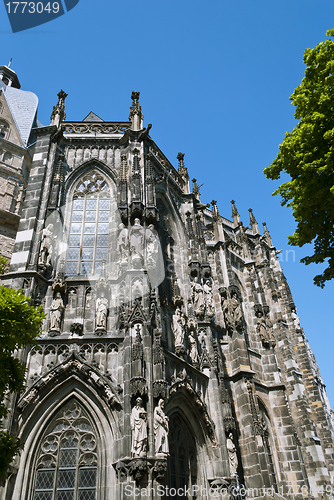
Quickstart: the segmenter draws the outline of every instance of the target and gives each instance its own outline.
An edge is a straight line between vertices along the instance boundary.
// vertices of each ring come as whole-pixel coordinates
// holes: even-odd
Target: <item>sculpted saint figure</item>
[[[134,221],[134,225],[131,227],[130,234],[130,250],[132,258],[143,258],[143,240],[144,236],[143,232],[144,232],[143,228],[140,223],[140,219],[136,218]]]
[[[188,339],[189,351],[189,355],[191,359],[192,363],[196,365],[198,362],[198,352],[197,341],[194,335],[194,333],[192,330],[189,334]]]
[[[56,295],[51,304],[50,311],[50,330],[57,331],[59,331],[60,328],[61,318],[64,307],[63,301],[60,292],[57,292]]]
[[[182,346],[184,345],[185,326],[186,322],[185,318],[182,312],[178,306],[172,319],[173,323],[172,324],[172,330],[174,335],[175,343],[175,347]]]
[[[203,287],[206,315],[210,318],[214,317],[213,297],[212,293],[212,289],[211,285],[210,280],[206,280],[206,281]]]
[[[142,457],[146,455],[147,445],[147,434],[146,411],[142,407],[142,400],[139,396],[136,400],[136,405],[133,407],[130,419],[130,422],[132,434],[132,443],[131,452],[134,457]]]
[[[243,315],[241,305],[236,291],[231,291],[231,298],[229,298],[225,295],[222,296],[223,302],[223,309],[225,324],[228,331],[232,336],[234,331],[238,331],[242,330],[243,326]]]
[[[123,262],[127,260],[128,250],[128,240],[129,242],[128,230],[122,222],[120,225],[119,223],[119,230],[120,230],[117,241],[117,251],[120,257],[120,260]]]
[[[159,248],[159,240],[155,229],[153,224],[151,224],[147,227],[146,232],[146,245],[147,263],[153,265],[157,263],[157,259]]]
[[[106,322],[108,307],[108,299],[104,297],[104,292],[101,292],[101,296],[96,300],[96,327],[101,328],[106,328]]]
[[[156,454],[168,455],[169,450],[168,441],[168,430],[169,425],[168,423],[169,419],[164,412],[164,400],[160,399],[157,406],[155,407],[154,414],[154,426],[155,446],[155,450]]]
[[[52,223],[50,223],[47,227],[43,229],[42,238],[39,256],[39,264],[46,265],[44,266],[49,266],[53,251],[53,241],[54,237],[53,232],[53,227],[54,227]]]
[[[203,289],[202,285],[198,282],[198,277],[195,277],[192,283],[192,295],[194,306],[194,312],[197,317],[202,317],[204,314],[205,307]]]
[[[237,457],[236,448],[233,441],[233,434],[229,432],[229,435],[227,439],[227,447],[229,459],[229,461],[231,476],[234,477],[238,467],[238,461]]]

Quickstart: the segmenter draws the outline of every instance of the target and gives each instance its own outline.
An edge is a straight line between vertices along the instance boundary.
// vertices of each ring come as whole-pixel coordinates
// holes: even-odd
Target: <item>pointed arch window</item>
[[[73,201],[68,249],[67,260],[66,274],[71,275],[77,275],[99,274],[103,258],[107,261],[109,236],[110,207],[111,203],[109,187],[104,177],[94,170],[81,179],[77,185],[73,197]]]
[[[96,500],[97,482],[97,449],[95,433],[88,417],[81,406],[72,400],[56,416],[47,429],[43,437],[38,456],[36,468],[33,500]]]
[[[188,428],[183,420],[177,415],[173,415],[170,420],[169,427],[169,480],[170,488],[175,488],[177,493],[176,499],[180,498],[185,499],[186,497],[178,494],[185,491],[185,488],[190,488],[191,492],[191,486],[197,484],[197,471],[196,448],[195,443],[189,432]]]

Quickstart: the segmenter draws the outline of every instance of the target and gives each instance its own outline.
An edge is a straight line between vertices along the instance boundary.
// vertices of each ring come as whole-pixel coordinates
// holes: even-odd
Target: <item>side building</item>
[[[9,271],[2,279],[6,286],[23,289],[36,305],[42,304],[47,317],[38,344],[20,355],[27,368],[27,390],[13,399],[8,428],[26,443],[2,489],[1,498],[17,500],[118,500],[143,496],[171,496],[202,499],[231,497],[240,498],[330,498],[333,484],[333,431],[330,406],[317,365],[300,324],[293,299],[266,225],[261,235],[254,214],[250,209],[250,229],[243,225],[235,204],[232,200],[232,221],[219,214],[216,202],[203,204],[195,178],[191,190],[183,153],[177,154],[178,168],[172,165],[149,135],[151,125],[144,129],[138,91],[133,93],[128,121],[118,122],[105,121],[92,112],[81,121],[65,121],[65,92],[60,92],[48,126],[35,126],[32,131],[35,137],[28,163],[30,171]]]

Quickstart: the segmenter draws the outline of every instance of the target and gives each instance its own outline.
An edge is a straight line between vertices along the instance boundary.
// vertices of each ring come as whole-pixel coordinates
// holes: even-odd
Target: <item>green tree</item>
[[[334,40],[330,38],[311,49],[306,48],[303,61],[306,65],[305,77],[290,97],[292,104],[296,106],[295,117],[299,122],[291,133],[287,132],[283,141],[279,147],[280,151],[274,161],[263,171],[269,179],[279,179],[282,172],[289,173],[291,180],[282,184],[273,194],[280,194],[282,198],[281,204],[291,207],[297,224],[296,232],[287,238],[290,245],[301,247],[308,243],[313,243],[313,254],[302,258],[301,262],[306,264],[326,262],[327,266],[323,273],[315,276],[314,283],[323,288],[326,282],[334,277],[334,116]],[[330,37],[334,37],[334,28],[325,34]]]
[[[7,260],[4,256],[0,255],[0,274],[4,274],[7,270],[8,264],[8,258]]]
[[[15,355],[19,349],[29,346],[40,332],[42,322],[44,315],[41,305],[37,308],[29,305],[30,298],[26,298],[21,290],[17,291],[1,285],[0,290],[0,418],[5,419],[8,413],[6,403],[9,399],[11,394],[15,392],[19,392],[24,389],[25,371],[25,367]],[[5,480],[9,466],[14,456],[22,449],[23,445],[17,437],[13,436],[8,432],[0,428],[0,480]]]

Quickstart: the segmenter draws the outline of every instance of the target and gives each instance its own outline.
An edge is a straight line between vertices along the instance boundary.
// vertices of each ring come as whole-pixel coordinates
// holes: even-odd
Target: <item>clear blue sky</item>
[[[306,47],[312,47],[325,38],[325,31],[334,27],[334,4],[332,0],[229,1],[151,0],[118,2],[110,0],[80,0],[79,4],[67,14],[49,23],[24,32],[12,34],[3,4],[0,18],[1,65],[13,58],[12,67],[18,74],[23,89],[35,92],[39,98],[39,120],[47,125],[60,88],[69,93],[66,103],[67,120],[81,120],[92,110],[105,120],[127,120],[131,91],[138,90],[144,115],[144,124],[152,123],[151,136],[176,167],[176,154],[183,151],[190,176],[196,177],[201,185],[202,201],[206,203],[216,198],[221,215],[231,218],[230,199],[235,200],[243,222],[248,225],[248,208],[252,207],[259,223],[266,221],[276,247],[283,250],[282,266],[289,282],[303,327],[317,358],[332,406],[334,406],[334,282],[329,283],[324,290],[314,287],[312,277],[322,270],[315,266],[306,267],[298,262],[308,251],[287,246],[287,236],[294,231],[295,225],[289,209],[281,207],[279,198],[270,196],[278,184],[265,178],[263,170],[275,157],[285,133],[295,127],[294,108],[289,101],[289,97],[304,75],[303,52]]]

